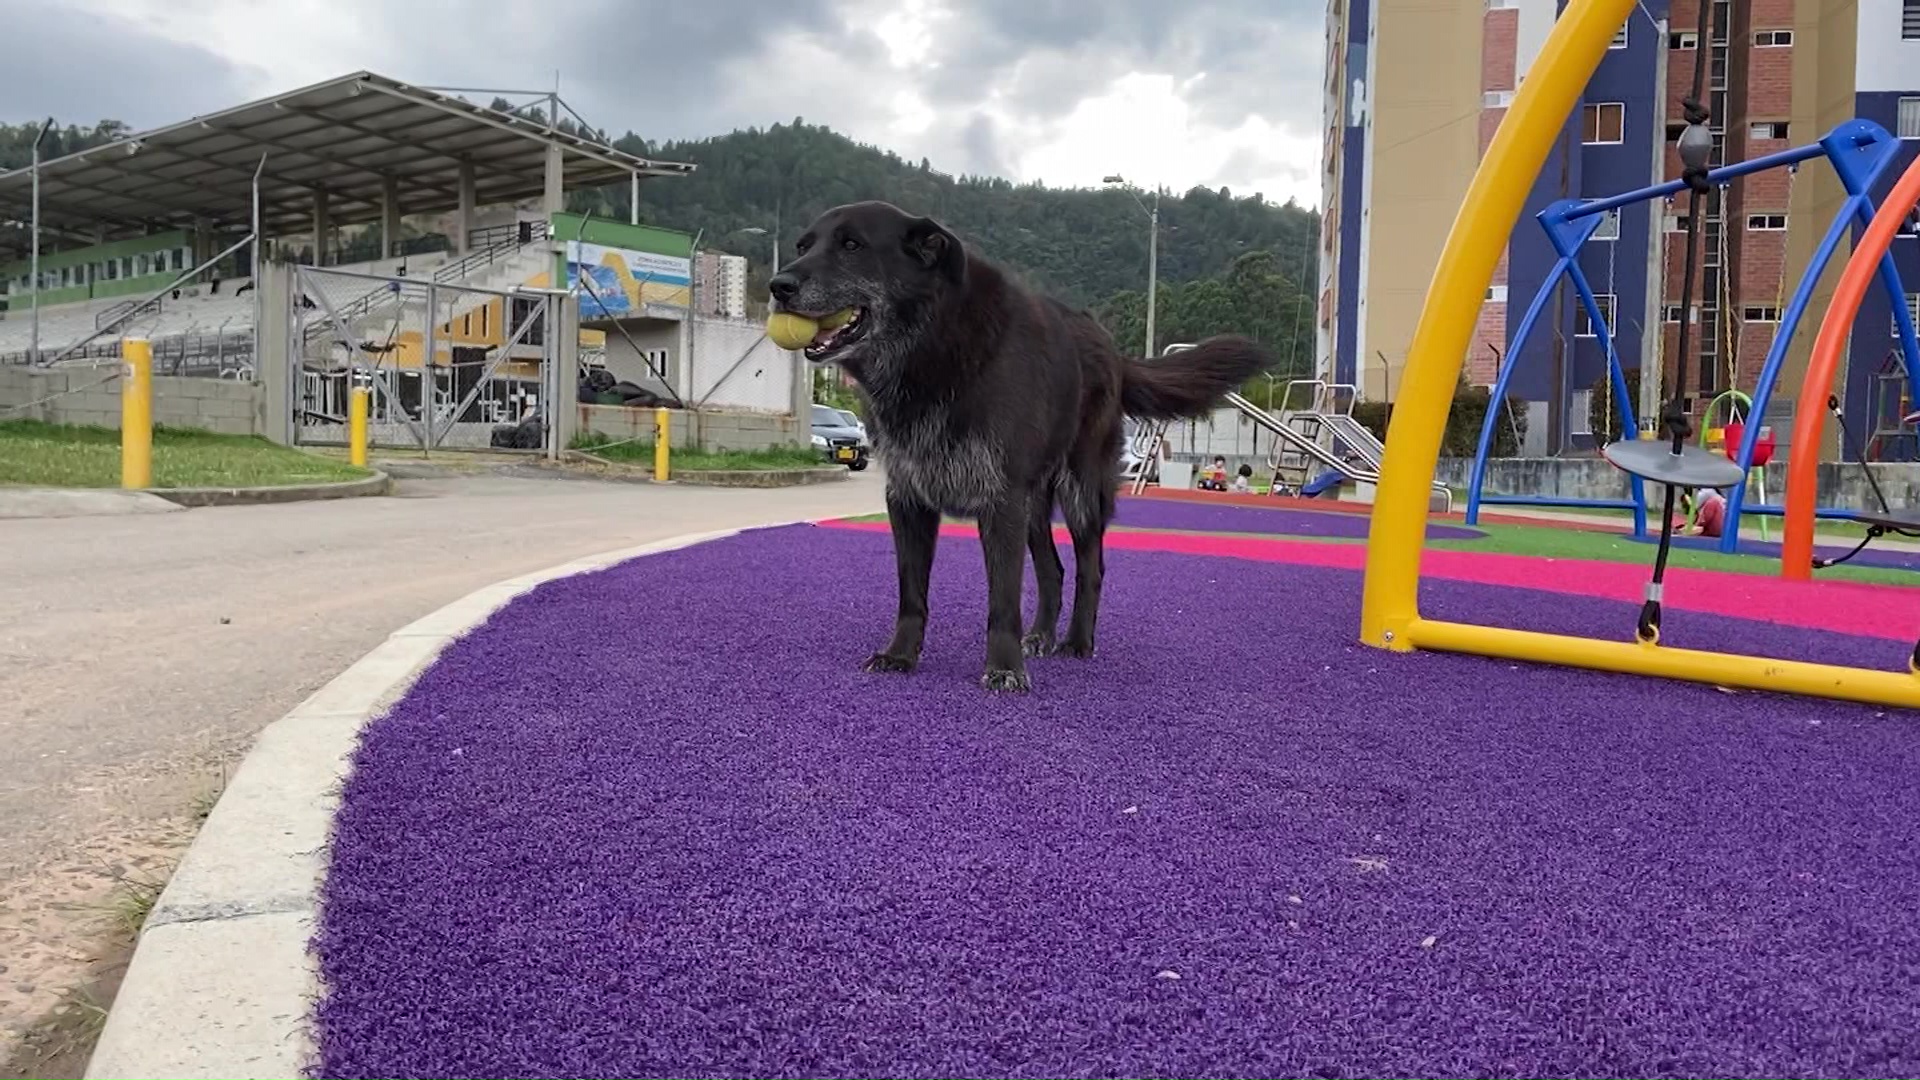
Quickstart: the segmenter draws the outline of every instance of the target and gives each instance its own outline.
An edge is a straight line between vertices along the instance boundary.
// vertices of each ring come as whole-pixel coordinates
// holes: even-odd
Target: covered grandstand
[[[251,287],[263,259],[346,267],[368,274],[429,275],[440,283],[500,289],[552,270],[551,222],[569,189],[631,183],[636,214],[641,180],[689,174],[693,165],[649,160],[614,149],[555,122],[561,101],[550,95],[545,118],[532,118],[364,71],[118,140],[0,175],[0,218],[19,226],[0,233],[0,277],[6,313],[0,319],[0,361],[41,365],[86,358],[127,333],[153,339],[163,370],[244,369],[255,355],[261,293]],[[402,224],[438,214],[440,227],[409,238]],[[37,279],[31,270],[36,246],[40,254]]]

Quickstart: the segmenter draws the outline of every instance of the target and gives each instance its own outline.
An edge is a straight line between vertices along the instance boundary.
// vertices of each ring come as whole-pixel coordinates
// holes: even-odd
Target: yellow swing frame
[[[1636,8],[1636,0],[1572,0],[1557,21],[1475,173],[1441,254],[1410,346],[1388,432],[1372,517],[1362,598],[1361,641],[1394,651],[1445,651],[1920,709],[1920,679],[1914,671],[1895,672],[1667,647],[1635,640],[1612,641],[1424,619],[1418,611],[1418,590],[1431,478],[1435,473],[1454,387],[1469,347],[1480,305],[1534,180],[1613,36]]]

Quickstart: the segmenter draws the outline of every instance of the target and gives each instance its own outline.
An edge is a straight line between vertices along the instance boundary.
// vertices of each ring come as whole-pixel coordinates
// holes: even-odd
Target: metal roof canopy
[[[99,232],[108,240],[191,226],[196,218],[250,229],[252,177],[266,157],[260,180],[262,229],[269,236],[311,232],[316,193],[327,192],[329,222],[337,226],[381,221],[388,178],[395,186],[401,215],[457,211],[461,164],[473,166],[475,208],[542,196],[548,143],[562,147],[568,188],[596,187],[640,177],[688,175],[695,165],[644,159],[534,121],[362,71],[291,92],[124,138],[40,164],[40,224],[45,232],[91,242]],[[0,216],[26,223],[31,215],[32,167],[0,173]]]

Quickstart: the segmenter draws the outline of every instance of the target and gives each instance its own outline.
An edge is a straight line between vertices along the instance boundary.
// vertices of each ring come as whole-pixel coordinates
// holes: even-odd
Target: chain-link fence
[[[304,444],[344,444],[350,391],[357,379],[372,389],[368,436],[375,447],[544,449],[549,427],[545,411],[553,364],[554,297],[544,292],[503,292],[404,277],[386,277],[304,266],[296,268],[291,327],[295,376],[292,387],[296,440]]]

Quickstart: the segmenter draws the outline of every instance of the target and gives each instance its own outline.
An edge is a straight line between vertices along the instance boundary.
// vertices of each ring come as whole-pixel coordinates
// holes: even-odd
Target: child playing
[[[1726,500],[1718,490],[1709,488],[1702,493],[1702,500],[1696,515],[1694,531],[1699,535],[1710,537],[1721,537],[1725,518]]]
[[[1227,488],[1227,471],[1224,457],[1216,455],[1207,469],[1202,472],[1198,485],[1201,489],[1224,492]]]
[[[1251,465],[1243,463],[1238,468],[1237,473],[1232,485],[1232,491],[1239,493],[1245,493],[1250,492],[1250,481],[1252,474]]]
[[[1688,534],[1716,538],[1722,536],[1725,514],[1726,500],[1717,489],[1707,488],[1690,490],[1683,499],[1682,506],[1690,508],[1698,499],[1698,508],[1694,515],[1694,524],[1685,530]]]

